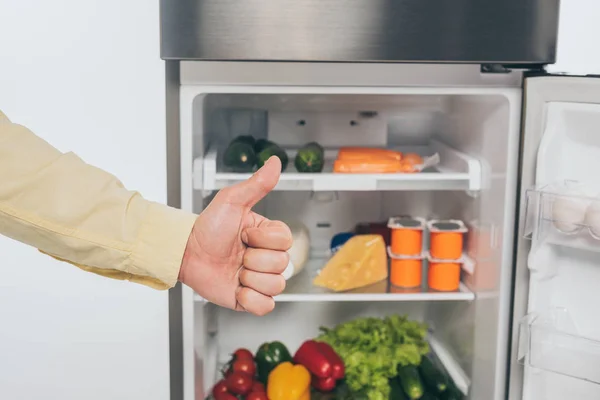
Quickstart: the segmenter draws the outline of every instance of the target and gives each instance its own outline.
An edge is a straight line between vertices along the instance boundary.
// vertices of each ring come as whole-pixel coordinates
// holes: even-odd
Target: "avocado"
[[[254,150],[256,154],[258,154],[263,150],[268,147],[272,145],[275,145],[275,143],[266,139],[261,138],[261,139],[256,140],[254,144]]]
[[[233,139],[230,143],[231,144],[236,143],[234,142],[244,143],[249,144],[247,145],[254,146],[256,142],[256,141],[254,137],[250,135],[240,135]]]
[[[317,142],[311,142],[299,149],[294,161],[294,164],[298,172],[305,173],[313,173],[322,172],[324,165],[324,149]]]
[[[227,148],[223,157],[224,164],[235,172],[251,172],[256,164],[257,158],[255,153],[251,145],[242,141],[233,141]]]
[[[286,168],[288,164],[289,159],[286,153],[282,148],[275,144],[271,144],[271,145],[267,147],[257,154],[257,158],[258,158],[257,162],[258,168],[261,168],[271,156],[276,156],[280,159],[282,166],[282,173]]]

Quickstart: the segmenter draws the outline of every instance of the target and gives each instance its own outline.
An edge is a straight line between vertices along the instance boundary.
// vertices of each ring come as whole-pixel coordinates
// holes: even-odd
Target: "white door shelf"
[[[385,191],[408,190],[462,190],[477,191],[481,189],[482,174],[480,162],[474,158],[459,152],[438,141],[431,141],[429,146],[402,147],[397,149],[403,152],[413,152],[426,157],[438,153],[440,157],[440,163],[436,166],[419,173],[352,174],[333,173],[333,162],[337,155],[338,149],[326,149],[325,154],[325,166],[322,173],[298,173],[294,166],[294,159],[297,149],[285,149],[290,159],[288,166],[274,190],[287,191]],[[209,148],[205,156],[196,158],[193,165],[194,181],[194,189],[210,191],[217,190],[242,181],[250,177],[251,173],[238,173],[228,172],[221,159],[219,149]]]
[[[346,292],[334,292],[315,286],[312,282],[317,273],[326,263],[326,258],[315,258],[310,260],[303,271],[286,282],[286,290],[280,295],[275,297],[276,302],[324,302],[379,301],[473,301],[475,296],[465,285],[461,283],[458,291],[450,292],[440,292],[423,287],[411,289],[396,288],[388,284],[387,279],[372,285]],[[206,301],[196,294],[195,300],[199,302]]]

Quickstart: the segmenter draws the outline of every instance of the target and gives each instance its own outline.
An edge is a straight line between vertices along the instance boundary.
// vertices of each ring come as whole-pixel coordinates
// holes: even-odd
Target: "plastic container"
[[[428,275],[428,287],[434,290],[447,292],[448,291],[455,291],[459,290],[461,266],[463,261],[462,259],[453,261],[436,259],[430,255],[428,257],[429,264]]]
[[[391,285],[403,288],[413,288],[422,286],[422,273],[423,257],[422,255],[416,256],[403,256],[394,254],[388,246],[388,254],[390,258],[390,272],[389,277]]]
[[[388,222],[388,227],[391,231],[391,252],[396,255],[407,256],[417,256],[422,254],[423,248],[423,233],[425,226],[425,220],[420,218],[402,217],[391,217]]]
[[[457,260],[461,257],[463,250],[463,245],[464,235],[467,231],[465,224],[459,220],[433,220],[428,222],[427,226],[430,234],[430,255],[436,259],[445,260]]]

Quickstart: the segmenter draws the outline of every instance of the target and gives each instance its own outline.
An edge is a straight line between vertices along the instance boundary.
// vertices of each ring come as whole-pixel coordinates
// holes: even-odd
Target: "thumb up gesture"
[[[292,236],[289,228],[281,221],[272,221],[252,211],[252,207],[268,194],[278,182],[281,169],[281,163],[278,157],[271,157],[262,168],[246,181],[224,189],[219,192],[205,210],[198,216],[188,240],[179,275],[179,280],[190,287],[205,299],[218,305],[240,311],[246,311],[258,315],[265,315],[274,309],[273,296],[280,294],[285,289],[285,280],[282,274],[290,261],[286,251],[292,246]]]

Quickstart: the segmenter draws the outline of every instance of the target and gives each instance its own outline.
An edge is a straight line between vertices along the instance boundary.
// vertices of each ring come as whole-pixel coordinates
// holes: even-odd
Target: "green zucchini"
[[[422,400],[438,400],[438,397],[430,392],[425,392],[423,396],[419,399]]]
[[[464,395],[462,393],[454,384],[452,380],[449,380],[449,383],[447,388],[444,392],[440,394],[440,399],[443,400],[460,400],[464,399]]]
[[[433,392],[438,394],[443,392],[447,389],[448,385],[448,378],[444,371],[443,371],[435,365],[432,359],[426,356],[421,358],[421,363],[419,366],[419,371],[421,375],[422,379],[429,391]]]
[[[230,143],[230,144],[235,142],[249,144],[247,145],[254,146],[256,141],[254,137],[250,135],[242,135],[235,137]]]
[[[408,399],[401,386],[400,385],[399,380],[396,378],[391,378],[390,380],[389,378],[390,391],[389,400],[408,400]]]
[[[420,399],[424,393],[424,389],[417,367],[412,365],[406,366],[398,366],[398,377],[400,381],[401,386],[408,397],[413,400]]]

